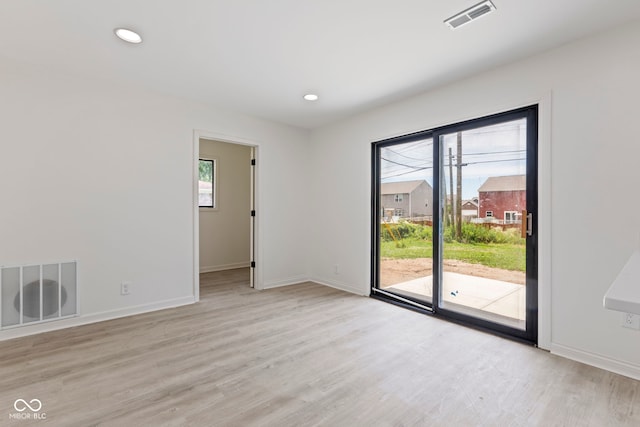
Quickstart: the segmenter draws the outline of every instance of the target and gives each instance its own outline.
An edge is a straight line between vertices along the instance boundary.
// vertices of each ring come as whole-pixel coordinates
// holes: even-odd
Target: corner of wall
[[[366,290],[356,287],[352,285],[340,282],[328,280],[311,278],[310,281],[326,286],[336,289],[351,293],[362,296],[369,296],[371,291],[367,288]]]

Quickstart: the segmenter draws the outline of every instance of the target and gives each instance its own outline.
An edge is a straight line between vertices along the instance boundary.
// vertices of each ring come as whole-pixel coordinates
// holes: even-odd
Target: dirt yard
[[[428,258],[406,259],[390,259],[384,258],[381,260],[380,277],[380,286],[383,288],[399,283],[426,276],[432,275],[432,259]],[[456,260],[444,260],[444,269],[445,271],[498,280],[519,284],[525,284],[525,272],[512,271],[489,267],[477,264],[471,264]]]

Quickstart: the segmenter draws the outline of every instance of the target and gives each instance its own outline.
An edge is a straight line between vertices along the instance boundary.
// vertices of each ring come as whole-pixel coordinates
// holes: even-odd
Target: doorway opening
[[[519,109],[373,143],[372,260],[372,296],[414,308],[462,323],[533,343],[537,341],[538,284],[537,279],[538,235],[537,224],[537,150],[538,106]]]
[[[223,277],[227,271],[236,277],[246,272],[248,286],[253,287],[257,286],[256,233],[256,220],[257,216],[256,201],[256,165],[257,147],[243,142],[223,140],[215,137],[196,133],[194,144],[194,181],[195,203],[194,228],[195,252],[194,261],[194,291],[197,301],[200,295],[200,274],[217,272],[217,277]]]

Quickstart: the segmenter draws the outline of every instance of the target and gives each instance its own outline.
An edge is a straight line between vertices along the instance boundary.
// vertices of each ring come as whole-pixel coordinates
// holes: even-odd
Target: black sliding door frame
[[[427,140],[432,138],[433,131],[427,130],[372,143],[372,150],[372,237],[371,264],[371,274],[372,282],[371,291],[371,296],[379,298],[391,303],[419,311],[433,312],[433,307],[431,303],[404,295],[399,295],[386,291],[380,289],[378,285],[380,281],[380,256],[379,252],[380,244],[380,234],[381,230],[380,217],[381,206],[380,193],[381,150],[386,147],[390,147],[401,144]],[[435,196],[433,202],[436,203]],[[436,209],[436,204],[432,209]]]
[[[537,219],[538,201],[537,173],[538,169],[538,105],[533,105],[509,111],[380,141],[374,142],[372,146],[372,241],[371,260],[372,296],[402,306],[434,315],[459,323],[525,342],[537,344],[538,328],[538,227]],[[531,235],[526,237],[526,314],[525,329],[520,329],[442,307],[440,302],[441,288],[443,281],[443,225],[442,208],[443,192],[441,187],[444,155],[442,151],[441,136],[457,132],[462,132],[481,127],[493,125],[526,118],[526,195],[526,211],[532,213],[531,226]],[[433,140],[433,288],[432,299],[430,303],[380,289],[380,240],[381,224],[380,217],[381,203],[380,199],[381,149],[395,145],[429,139]]]

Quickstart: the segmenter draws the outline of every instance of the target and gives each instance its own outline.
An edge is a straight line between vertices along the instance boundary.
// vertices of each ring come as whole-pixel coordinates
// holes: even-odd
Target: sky
[[[521,175],[526,173],[526,119],[513,121],[462,132],[462,195],[465,200],[478,196],[478,188],[491,176]],[[425,179],[433,188],[433,139],[428,139],[381,148],[381,179],[382,183]],[[453,164],[453,184],[455,192],[456,166],[458,162],[457,143],[457,133],[443,135],[441,142],[444,164],[444,175],[446,180],[447,194],[450,194],[449,157],[449,148],[451,148]]]

